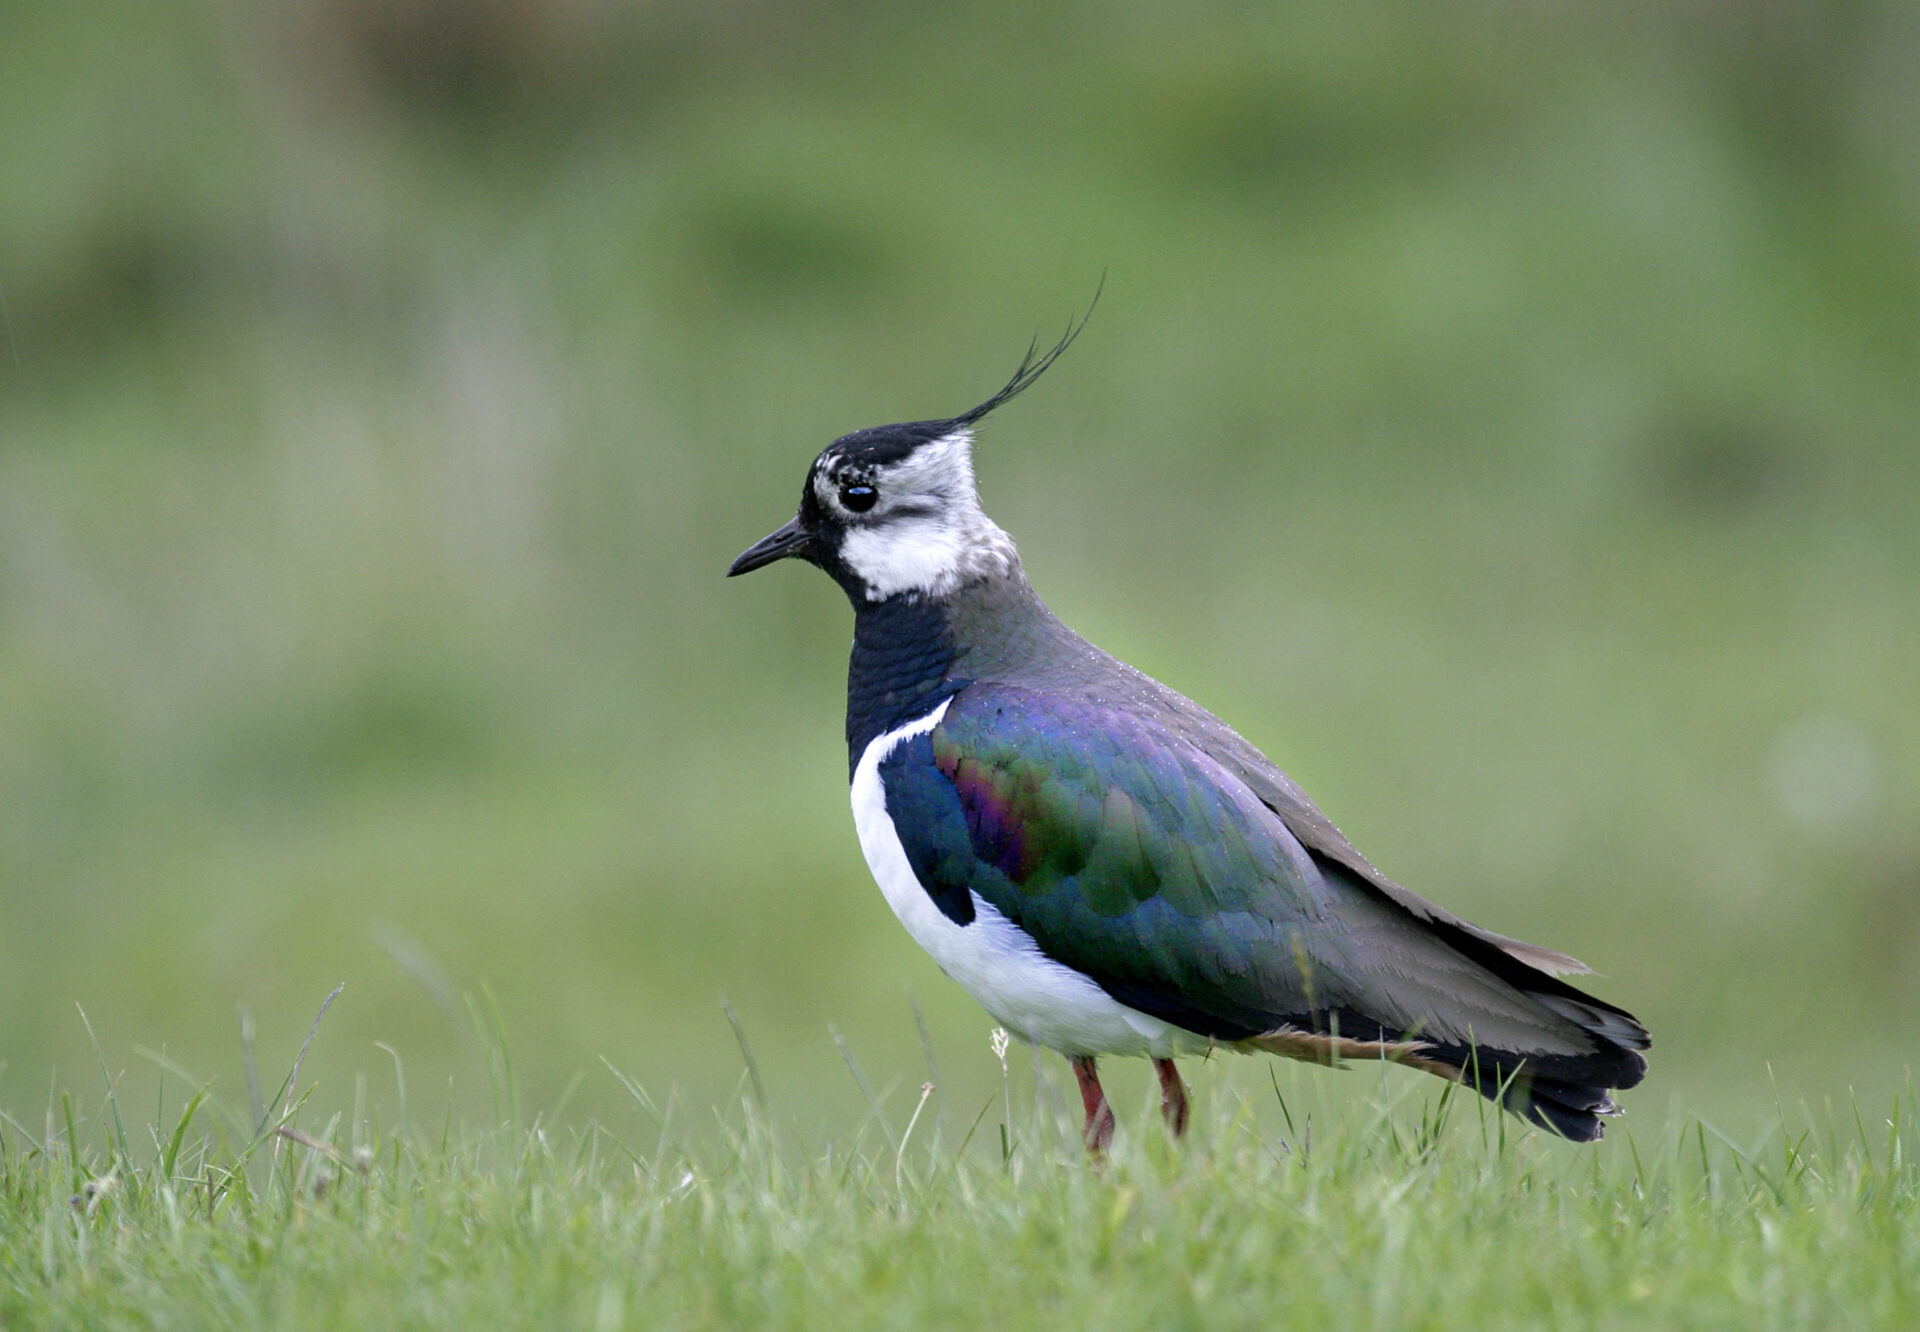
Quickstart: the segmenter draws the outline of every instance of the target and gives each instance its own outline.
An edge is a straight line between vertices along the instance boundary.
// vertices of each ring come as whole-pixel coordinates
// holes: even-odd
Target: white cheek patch
[[[937,595],[959,584],[965,548],[960,531],[940,518],[913,518],[847,531],[839,554],[866,585],[871,599],[881,600],[904,591],[921,591]]]
[[[919,446],[903,460],[881,468],[872,480],[882,496],[881,506],[868,517],[846,515],[838,556],[865,586],[868,599],[878,601],[906,592],[941,597],[973,578],[1009,574],[1019,565],[1012,541],[980,510],[970,459],[971,433],[963,428]],[[822,505],[845,515],[829,467],[816,475],[813,488]]]

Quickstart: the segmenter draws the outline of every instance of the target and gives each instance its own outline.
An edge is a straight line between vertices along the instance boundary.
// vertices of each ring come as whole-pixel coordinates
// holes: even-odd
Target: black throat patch
[[[943,603],[916,595],[907,594],[856,606],[855,631],[850,659],[846,726],[850,774],[868,745],[877,737],[923,716],[968,683],[950,676],[958,653]]]

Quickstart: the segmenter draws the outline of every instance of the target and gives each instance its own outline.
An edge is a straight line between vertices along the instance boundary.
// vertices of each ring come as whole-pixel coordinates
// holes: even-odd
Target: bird
[[[1374,867],[1278,766],[1208,710],[1084,640],[1051,612],[1029,583],[1013,540],[983,512],[972,463],[976,427],[1042,377],[1085,326],[1085,317],[1043,353],[1036,338],[1003,387],[955,417],[863,428],[833,440],[809,466],[796,515],[733,560],[730,578],[791,558],[818,566],[846,593],[854,612],[845,722],[854,828],[873,879],[910,936],[1007,1032],[1066,1057],[1081,1093],[1087,1151],[1106,1152],[1116,1123],[1096,1065],[1101,1056],[1149,1057],[1159,1078],[1161,1111],[1174,1137],[1187,1131],[1191,1101],[1175,1057],[1257,1051],[1333,1066],[1366,1059],[1396,1062],[1458,1083],[1559,1137],[1585,1143],[1602,1137],[1602,1118],[1621,1113],[1610,1093],[1643,1080],[1650,1034],[1633,1015],[1560,979],[1589,969],[1568,955],[1488,931],[1409,891]]]

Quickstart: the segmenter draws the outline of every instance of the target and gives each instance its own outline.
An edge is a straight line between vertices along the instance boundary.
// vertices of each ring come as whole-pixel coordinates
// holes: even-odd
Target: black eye
[[[839,494],[840,501],[850,512],[863,513],[873,508],[878,498],[876,489],[872,485],[862,484],[842,485]]]

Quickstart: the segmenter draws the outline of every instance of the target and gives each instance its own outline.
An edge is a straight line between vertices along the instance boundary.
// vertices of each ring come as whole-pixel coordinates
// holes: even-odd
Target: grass
[[[1920,1171],[1914,1167],[1916,1095],[1911,1086],[1882,1117],[1855,1105],[1778,1120],[1748,1143],[1684,1114],[1644,1137],[1622,1123],[1598,1150],[1563,1144],[1448,1089],[1381,1069],[1380,1094],[1334,1111],[1311,1104],[1325,1071],[1270,1068],[1265,1093],[1212,1098],[1185,1142],[1171,1142],[1143,1102],[1102,1164],[1084,1159],[1064,1099],[1045,1082],[1017,1099],[1009,1082],[970,1114],[949,1118],[929,1081],[899,1114],[842,1050],[870,1108],[865,1119],[813,1145],[764,1109],[748,1046],[741,1095],[708,1117],[656,1097],[608,1062],[603,1073],[631,1102],[628,1120],[564,1128],[564,1107],[523,1126],[496,1011],[476,1005],[475,1025],[495,1043],[495,1128],[408,1125],[376,1122],[359,1078],[353,1114],[302,1127],[297,1066],[262,1107],[228,1106],[200,1083],[136,1129],[111,1077],[94,1113],[61,1092],[39,1128],[0,1120],[0,1326],[834,1327],[1567,1326],[1908,1327],[1920,1316]]]
[[[1,1323],[572,1322],[1307,1322],[1902,1322],[1912,1271],[1906,1156],[1888,1137],[1920,1013],[1920,394],[1910,6],[1577,6],[1525,23],[1499,6],[818,6],[794,23],[739,5],[147,5],[35,6],[0,51],[0,886]],[[848,613],[829,584],[798,569],[728,584],[726,562],[787,515],[812,452],[844,429],[959,409],[994,388],[1029,335],[1081,308],[1103,270],[1108,294],[1072,357],[982,436],[980,482],[1049,602],[1075,629],[1219,713],[1284,766],[1383,870],[1477,922],[1583,956],[1657,1038],[1650,1078],[1600,1149],[1576,1151],[1454,1102],[1430,1147],[1420,1128],[1440,1092],[1412,1075],[1221,1062],[1197,1069],[1194,1140],[1166,1151],[1144,1067],[1111,1069],[1125,1140],[1104,1174],[1089,1173],[1063,1120],[1073,1093],[987,1055],[977,1008],[905,938],[870,886],[847,822],[840,716]],[[322,995],[344,979],[294,1096],[234,1066],[235,1009],[263,1068],[289,1070]],[[675,1106],[666,1135],[597,1053]]]
[[[898,997],[918,993],[934,1043],[977,1042],[978,1010],[908,941],[871,887],[848,823],[841,718],[849,612],[830,583],[797,567],[729,583],[726,563],[789,513],[812,453],[843,429],[963,409],[1110,275],[1098,315],[1069,358],[982,435],[980,483],[1050,605],[1087,637],[1215,711],[1281,764],[1382,870],[1478,923],[1582,956],[1660,1042],[1645,1099],[1735,1123],[1768,1104],[1764,1060],[1793,1099],[1853,1086],[1877,1105],[1897,1091],[1920,1007],[1920,616],[1920,300],[1907,107],[1920,31],[1885,0],[1749,23],[1743,8],[1579,6],[1521,25],[1500,7],[1128,5],[841,10],[771,27],[737,5],[438,5],[162,6],[48,7],[0,43],[0,323],[0,1107],[20,1118],[94,1065],[74,1001],[103,1035],[208,1070],[230,1059],[235,1007],[257,1014],[264,1062],[284,1070],[321,993],[349,982],[307,1067],[327,1095],[402,1050],[421,1120],[486,1114],[459,992],[489,982],[514,1024],[517,1081],[542,1106],[603,1052],[648,1084],[723,1103],[738,1069],[717,993],[755,1034],[764,1084],[796,1121],[845,1124],[865,1110],[825,1028],[875,1069],[911,1066],[920,1040]],[[983,1100],[994,1071],[977,1046],[942,1079],[942,1101]],[[574,1112],[607,1119],[611,1085],[589,1076]],[[132,1059],[122,1098],[152,1107],[148,1069]]]

